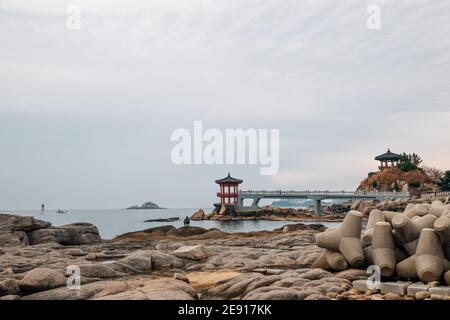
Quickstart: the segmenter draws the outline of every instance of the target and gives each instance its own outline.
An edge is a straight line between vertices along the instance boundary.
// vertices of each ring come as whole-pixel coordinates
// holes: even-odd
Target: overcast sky
[[[0,210],[35,209],[44,203],[50,208],[120,208],[150,200],[167,207],[209,207],[216,200],[214,180],[230,173],[244,180],[243,189],[303,189],[354,190],[367,173],[377,168],[374,157],[390,148],[395,152],[418,152],[428,165],[450,170],[450,0],[341,1],[327,0],[161,0],[124,1],[72,0],[38,1],[0,0]],[[280,129],[280,170],[275,176],[261,176],[257,165],[206,165],[176,166],[171,161],[171,133],[178,128],[193,130],[193,120],[202,120],[205,128]],[[367,7],[372,3],[381,7],[381,30],[370,30],[366,27]],[[79,5],[81,9],[81,30],[67,29],[68,5]]]

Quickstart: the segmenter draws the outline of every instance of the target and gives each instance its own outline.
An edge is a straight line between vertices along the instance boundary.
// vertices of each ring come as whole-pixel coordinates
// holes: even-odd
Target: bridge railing
[[[450,197],[450,192],[435,192],[431,193],[427,193],[421,194],[421,199],[434,198],[443,198]]]
[[[301,191],[293,191],[271,190],[273,191],[261,190],[257,191],[251,190],[240,190],[238,195],[281,195],[279,196],[288,195],[295,195],[299,194],[304,195],[347,195],[351,196],[356,195],[379,196],[383,196],[387,197],[392,196],[409,196],[409,192],[374,192],[358,191],[354,192],[350,191],[307,191],[309,190]]]

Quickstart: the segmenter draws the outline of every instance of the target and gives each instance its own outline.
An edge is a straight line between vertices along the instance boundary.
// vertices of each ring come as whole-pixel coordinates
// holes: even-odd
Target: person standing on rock
[[[187,215],[184,220],[184,225],[185,227],[189,227],[190,221],[190,219]]]

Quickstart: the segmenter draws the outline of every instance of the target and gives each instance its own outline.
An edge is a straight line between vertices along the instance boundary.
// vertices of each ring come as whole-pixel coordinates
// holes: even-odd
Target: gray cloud
[[[246,188],[353,189],[368,172],[377,168],[372,157],[390,147],[395,151],[419,152],[429,165],[450,168],[448,145],[450,68],[450,21],[448,17],[450,3],[446,1],[330,1],[249,0],[131,1],[79,1],[82,11],[82,30],[72,31],[66,28],[66,9],[73,1],[42,1],[32,8],[27,1],[3,0],[0,4],[0,139],[1,157],[0,209],[35,208],[45,201],[49,206],[69,208],[115,208],[150,200],[172,207],[206,206],[215,201],[216,187],[212,181],[229,171],[244,179]],[[256,166],[174,166],[170,161],[170,133],[178,127],[192,129],[194,120],[203,120],[206,127],[227,128],[279,128],[281,135],[280,173],[273,177],[263,177]],[[366,28],[366,7],[376,3],[382,7],[382,30],[372,32]]]

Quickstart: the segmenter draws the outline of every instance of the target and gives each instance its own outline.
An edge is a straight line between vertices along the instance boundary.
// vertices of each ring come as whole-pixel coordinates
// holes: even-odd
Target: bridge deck
[[[257,208],[258,204],[261,199],[310,199],[315,200],[315,209],[316,213],[321,213],[321,200],[330,199],[375,199],[380,201],[391,198],[393,199],[400,198],[407,198],[411,195],[407,192],[364,192],[356,191],[358,192],[342,191],[283,191],[279,190],[271,191],[238,191],[238,207],[244,207],[244,199],[253,199],[253,202],[250,208]]]
[[[347,198],[351,199],[360,198],[401,198],[410,196],[408,192],[367,192],[335,191],[283,191],[239,191],[238,196],[244,198],[317,198],[330,199]]]

